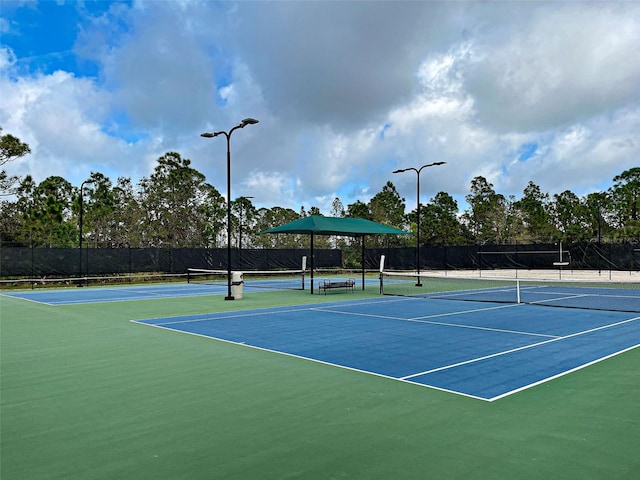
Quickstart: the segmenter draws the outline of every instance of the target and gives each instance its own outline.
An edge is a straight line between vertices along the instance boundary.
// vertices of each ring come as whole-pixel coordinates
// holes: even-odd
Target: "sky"
[[[96,171],[116,182],[119,176],[136,182],[152,173],[160,156],[176,151],[226,196],[226,138],[201,138],[200,133],[231,129],[247,116],[260,122],[234,131],[231,137],[231,198],[251,196],[256,207],[318,208],[327,215],[336,196],[346,206],[358,200],[366,203],[390,180],[407,203],[407,212],[416,207],[416,172],[393,174],[394,170],[443,161],[447,164],[424,169],[419,178],[423,204],[441,190],[453,195],[462,211],[473,177],[484,176],[499,194],[520,198],[530,180],[551,196],[569,190],[580,196],[612,187],[613,177],[640,164],[640,2],[536,2],[268,1],[150,0],[112,1],[0,0],[0,127],[29,144],[33,153],[2,166],[9,175],[31,175],[37,183],[55,174],[78,186]]]

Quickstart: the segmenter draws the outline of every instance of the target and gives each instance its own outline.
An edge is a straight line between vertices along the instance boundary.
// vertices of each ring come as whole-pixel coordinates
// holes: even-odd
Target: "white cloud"
[[[546,4],[531,10],[531,20],[499,27],[499,34],[477,39],[475,44],[473,58],[465,67],[465,79],[470,93],[474,96],[479,117],[486,125],[503,130],[546,130],[589,118],[640,101],[640,62],[632,61],[640,44],[640,10],[637,4],[594,3]]]
[[[7,171],[22,176],[31,174],[38,182],[51,175],[61,176],[76,183],[87,177],[91,171],[103,171],[119,172],[123,175],[139,173],[132,158],[136,158],[137,152],[131,151],[127,143],[104,132],[102,126],[108,112],[109,95],[98,90],[90,80],[77,78],[68,72],[57,71],[50,75],[38,75],[14,80],[4,77],[0,80],[0,88],[3,92],[3,107],[0,111],[0,122],[5,130],[17,136],[30,145],[33,154],[21,158],[7,165]]]
[[[640,62],[634,61],[640,41],[640,6],[632,3],[336,2],[211,2],[197,1],[113,3],[107,11],[81,24],[75,49],[80,60],[94,62],[98,69],[96,78],[83,78],[66,71],[17,75],[10,48],[0,48],[0,125],[31,145],[33,154],[9,165],[14,174],[32,173],[38,181],[56,173],[77,184],[95,169],[112,177],[130,176],[134,182],[153,171],[156,159],[168,151],[179,151],[224,194],[226,187],[224,139],[200,139],[201,132],[230,128],[249,115],[261,122],[233,134],[232,196],[251,195],[257,205],[298,208],[322,204],[325,214],[337,194],[346,205],[359,199],[366,201],[391,179],[410,205],[415,205],[415,177],[390,173],[398,168],[446,160],[447,165],[424,172],[423,200],[442,190],[463,198],[473,177],[483,174],[501,194],[520,194],[530,179],[553,194],[569,188],[578,194],[595,189],[638,162],[640,147],[636,137],[640,127]],[[527,160],[520,157],[523,144],[536,150]]]
[[[275,206],[291,207],[296,201],[297,197],[295,193],[296,189],[296,181],[286,174],[277,172],[271,172],[267,173],[258,171],[254,171],[249,173],[243,182],[239,194],[234,194],[232,189],[232,195],[235,199],[240,196],[254,196],[255,201],[262,205],[270,207]],[[256,198],[258,194],[260,198]]]
[[[297,121],[332,125],[347,130],[383,117],[396,103],[408,100],[414,88],[414,75],[424,53],[428,51],[432,36],[431,32],[443,8],[442,4],[417,2],[381,2],[364,4],[356,2],[285,2],[263,3],[239,3],[237,21],[232,25],[231,35],[237,42],[240,52],[263,89],[265,99],[271,109]]]

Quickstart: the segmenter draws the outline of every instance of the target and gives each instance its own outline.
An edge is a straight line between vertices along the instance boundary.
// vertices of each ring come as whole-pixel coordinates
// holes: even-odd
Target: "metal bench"
[[[324,291],[325,296],[328,289],[344,288],[346,292],[351,291],[355,291],[355,279],[350,278],[345,280],[325,280],[321,281],[319,285],[319,289]]]

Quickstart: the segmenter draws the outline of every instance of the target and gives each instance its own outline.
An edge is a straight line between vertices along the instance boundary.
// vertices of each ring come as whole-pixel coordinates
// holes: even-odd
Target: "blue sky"
[[[568,190],[580,195],[609,188],[615,175],[640,164],[640,62],[634,60],[640,40],[640,4],[633,2],[219,2],[201,0],[69,1],[1,1],[0,13],[0,127],[30,144],[33,154],[3,166],[10,175],[31,175],[38,181],[57,174],[78,185],[95,170],[113,179],[129,176],[135,183],[152,172],[158,157],[171,150],[181,153],[222,193],[226,193],[225,139],[202,139],[200,132],[229,129],[247,116],[261,121],[234,133],[232,139],[232,197],[253,196],[256,206],[319,207],[327,215],[336,196],[346,205],[359,200],[366,202],[392,180],[411,209],[415,207],[415,175],[392,175],[393,170],[445,160],[448,164],[423,171],[421,179],[422,202],[445,190],[459,200],[461,210],[472,179],[482,174],[500,194],[520,196],[530,180],[551,195]]]
[[[86,20],[92,16],[100,14],[109,6],[108,2],[89,1],[82,6],[74,2],[63,3],[54,1],[34,2],[24,2],[2,1],[3,30],[2,35],[2,46],[11,48],[17,60],[17,74],[28,75],[34,72],[50,74],[57,70],[64,70],[80,76],[97,76],[98,70],[95,63],[82,61],[73,53],[79,27],[86,25]]]

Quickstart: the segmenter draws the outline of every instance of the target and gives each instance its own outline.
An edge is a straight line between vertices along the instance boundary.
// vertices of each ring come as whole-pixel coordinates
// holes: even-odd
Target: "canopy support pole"
[[[311,232],[310,237],[310,286],[311,294],[314,294],[314,234],[315,233]]]
[[[362,258],[361,262],[362,274],[362,289],[364,292],[365,288],[365,235],[362,235],[361,240],[361,247],[362,253],[361,258]]]

